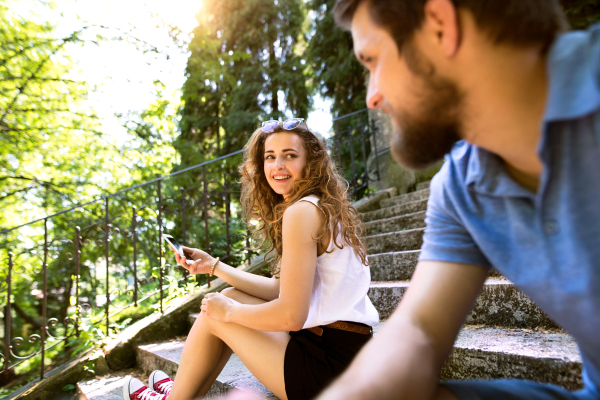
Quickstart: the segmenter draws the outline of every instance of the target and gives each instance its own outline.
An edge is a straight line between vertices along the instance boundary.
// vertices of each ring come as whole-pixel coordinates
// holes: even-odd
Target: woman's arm
[[[250,295],[269,301],[277,298],[279,294],[279,279],[264,277],[249,273],[230,266],[220,261],[215,267],[213,274],[237,289]],[[185,257],[181,257],[175,252],[177,263],[186,269],[192,274],[208,274],[217,259],[202,250],[185,247],[183,247],[184,251],[189,254],[195,262],[187,266]]]
[[[231,299],[219,294],[208,294],[203,300],[202,311],[207,313],[208,317],[217,320],[237,323],[254,329],[266,331],[293,331],[302,329],[307,318],[309,309],[316,267],[317,249],[317,243],[314,239],[318,236],[322,223],[322,214],[313,204],[306,202],[299,202],[289,207],[284,213],[282,237],[283,241],[283,251],[280,284],[281,288],[279,298],[261,305],[249,305],[237,303]]]

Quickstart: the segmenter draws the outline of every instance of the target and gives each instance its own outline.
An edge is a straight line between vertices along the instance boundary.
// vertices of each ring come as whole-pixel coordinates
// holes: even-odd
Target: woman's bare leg
[[[169,396],[169,400],[186,400],[202,396],[207,392],[226,364],[233,350],[254,375],[274,393],[282,399],[286,399],[285,388],[283,377],[283,361],[287,344],[290,338],[288,332],[269,332],[257,331],[237,324],[217,322],[200,313],[186,341],[173,388]],[[223,294],[245,304],[261,304],[265,301],[233,289],[225,289]]]

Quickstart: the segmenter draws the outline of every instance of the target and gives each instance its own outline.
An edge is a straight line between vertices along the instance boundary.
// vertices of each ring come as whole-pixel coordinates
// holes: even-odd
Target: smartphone
[[[170,244],[170,245],[181,257],[185,257],[186,259],[186,263],[189,265],[193,264],[196,261],[189,259],[191,258],[190,256],[185,254],[183,248],[176,240],[173,236],[167,234],[163,234],[162,236],[165,241]]]

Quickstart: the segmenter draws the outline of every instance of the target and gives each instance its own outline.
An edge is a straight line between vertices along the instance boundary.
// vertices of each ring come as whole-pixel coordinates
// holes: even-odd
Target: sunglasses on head
[[[281,124],[282,128],[286,130],[291,130],[297,127],[304,122],[304,118],[294,118],[283,121],[271,120],[262,122],[262,131],[266,133],[274,131],[277,126]]]

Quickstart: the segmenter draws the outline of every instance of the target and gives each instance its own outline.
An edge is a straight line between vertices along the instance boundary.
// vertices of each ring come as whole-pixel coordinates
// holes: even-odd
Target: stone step
[[[255,378],[241,361],[234,353],[207,394],[205,398],[216,398],[226,393],[235,388],[236,389],[254,392],[268,399],[276,399],[278,398]],[[185,342],[180,340],[174,340],[174,341],[137,346],[136,351],[137,366],[140,370],[148,374],[157,369],[162,370],[173,378],[176,374],[179,363]]]
[[[566,333],[533,331],[533,330],[487,328],[465,326],[460,332],[455,342],[453,351],[443,368],[440,375],[440,380],[489,379],[522,379],[555,384],[562,386],[570,390],[577,390],[583,387],[581,378],[582,362],[575,340]]]
[[[440,380],[490,379],[523,379],[560,385],[570,390],[577,390],[583,387],[581,379],[582,361],[575,340],[568,334],[561,332],[552,332],[536,331],[528,329],[490,328],[467,325],[461,329],[455,341],[453,350],[441,371]],[[375,334],[387,323],[382,321],[374,330]]]
[[[415,191],[424,190],[422,189],[427,189],[430,187],[431,181],[430,179],[429,181],[421,182],[416,185],[416,187]]]
[[[424,228],[417,228],[398,232],[386,233],[364,237],[362,239],[367,249],[367,253],[371,255],[383,253],[414,250],[420,250],[423,240]]]
[[[394,217],[421,211],[425,211],[427,208],[427,199],[419,200],[403,204],[385,208],[382,208],[377,210],[364,213],[361,214],[362,221],[365,223],[382,219]]]
[[[421,250],[411,250],[405,251],[385,253],[370,255],[367,256],[370,266],[371,280],[375,282],[392,281],[406,281],[410,280],[418,262],[418,260]],[[504,278],[499,272],[494,269],[490,271],[489,277]]]
[[[394,252],[377,254],[375,255],[368,255],[368,259],[370,266],[371,280],[380,282],[383,281],[406,281],[410,280],[415,269],[421,250],[412,250],[410,251]]]
[[[560,329],[539,307],[519,290],[509,281],[505,279],[490,278],[486,280],[482,292],[478,297],[474,306],[466,321],[466,324],[513,328],[523,328],[532,329],[536,328],[555,329]],[[372,282],[368,294],[380,315],[380,319],[384,320],[388,318],[396,308],[409,285],[407,281],[397,281],[393,282]]]
[[[416,201],[419,200],[423,200],[428,198],[430,193],[430,188],[421,190],[405,194],[382,200],[380,203],[380,207],[383,208],[389,207]]]
[[[425,228],[425,211],[420,211],[414,213],[373,221],[364,224],[367,235],[373,235],[394,232],[419,228]]]
[[[103,376],[77,383],[78,399],[81,400],[123,400],[123,386],[130,376],[136,377],[146,384],[148,383],[148,374],[143,374],[138,371],[132,371],[130,372],[116,372]]]
[[[466,325],[461,330],[455,341],[453,350],[439,375],[442,380],[455,379],[459,380],[470,379],[524,379],[561,385],[570,390],[576,390],[582,388],[581,375],[582,364],[576,343],[567,333],[536,331],[528,329],[488,328],[470,325]],[[233,357],[225,368],[230,375],[246,376],[250,373],[241,362]],[[182,349],[183,343],[172,342],[168,347]],[[178,362],[181,353],[179,349],[178,356],[170,355],[168,360]],[[381,321],[374,329],[375,335],[386,323]],[[147,349],[158,358],[166,357],[159,352]],[[194,314],[189,317],[193,323],[198,314]]]

